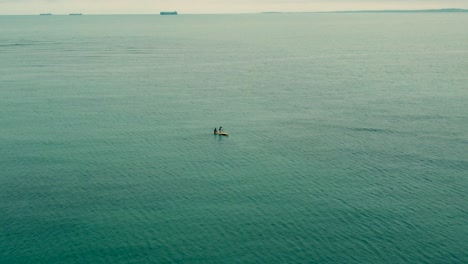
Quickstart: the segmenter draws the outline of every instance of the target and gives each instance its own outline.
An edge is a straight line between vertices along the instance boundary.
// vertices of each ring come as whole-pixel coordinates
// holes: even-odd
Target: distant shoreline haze
[[[468,12],[468,9],[452,8],[446,8],[442,9],[425,9],[405,10],[359,10],[339,11],[329,11],[332,13],[383,13],[387,13],[385,12],[392,13],[404,12],[402,13],[422,12]]]
[[[192,13],[188,12],[186,13],[178,11],[177,10],[178,14],[192,14],[196,15],[211,14],[255,14],[259,13],[264,14],[270,14],[293,13],[431,13],[438,12],[445,13],[450,12],[457,13],[464,12],[468,12],[468,9],[458,8],[443,8],[441,9],[393,9],[371,10],[341,10],[319,11],[266,11],[258,12],[220,13]],[[1,15],[69,15],[73,14],[94,15],[160,15],[160,12],[165,12],[162,10],[154,13],[95,13],[62,13],[42,12],[34,14],[0,14]]]

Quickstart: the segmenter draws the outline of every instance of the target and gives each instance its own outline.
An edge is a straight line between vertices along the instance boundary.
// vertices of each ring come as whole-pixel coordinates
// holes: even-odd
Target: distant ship
[[[71,13],[68,15],[82,15],[82,13]]]
[[[40,13],[41,16],[48,15],[53,15],[50,13]]]
[[[159,13],[161,14],[159,15],[177,15],[178,14],[177,11],[164,11]]]

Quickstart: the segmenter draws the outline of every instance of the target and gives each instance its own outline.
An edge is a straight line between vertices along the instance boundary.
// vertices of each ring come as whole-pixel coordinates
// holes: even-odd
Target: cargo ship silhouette
[[[177,15],[178,14],[177,11],[164,11],[160,12],[160,15]]]

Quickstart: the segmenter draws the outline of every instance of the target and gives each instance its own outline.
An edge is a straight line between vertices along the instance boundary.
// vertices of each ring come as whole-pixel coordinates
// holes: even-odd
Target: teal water
[[[253,15],[107,16],[0,16],[0,263],[468,263],[468,219],[468,35],[466,14],[259,14]],[[220,126],[230,133],[229,138],[212,135],[213,128]]]

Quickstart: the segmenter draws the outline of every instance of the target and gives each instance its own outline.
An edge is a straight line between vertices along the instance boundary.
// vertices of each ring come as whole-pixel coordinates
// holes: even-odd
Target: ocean
[[[405,263],[468,263],[468,30],[468,16],[463,13],[434,13],[330,14],[306,13],[299,14],[191,15],[166,16],[152,15],[0,16],[0,263]],[[214,128],[221,126],[229,134],[228,138],[213,134]]]

